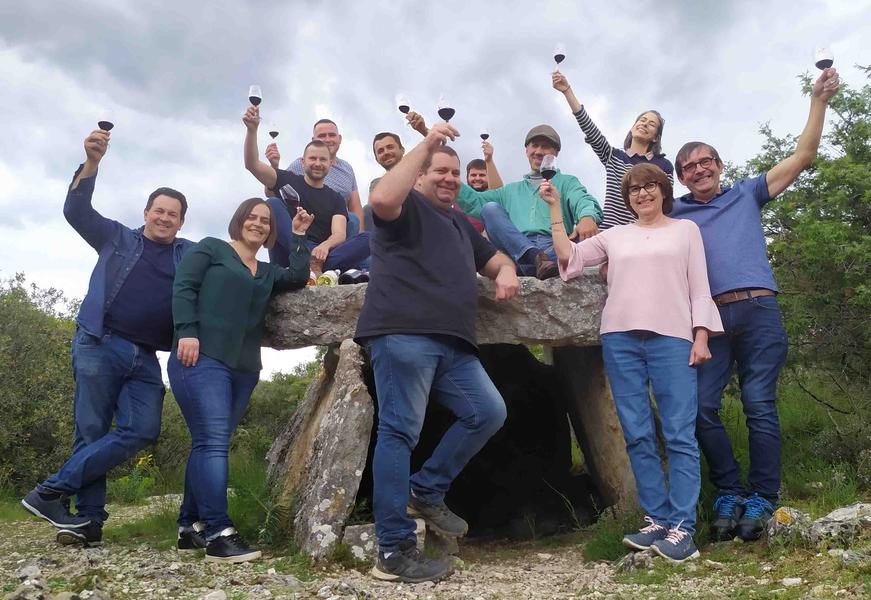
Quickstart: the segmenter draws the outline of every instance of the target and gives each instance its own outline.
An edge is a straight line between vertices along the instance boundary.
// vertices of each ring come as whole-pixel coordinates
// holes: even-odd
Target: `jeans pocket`
[[[86,332],[82,329],[76,331],[74,340],[76,345],[83,346],[95,347],[101,345],[101,338],[90,334]]]
[[[761,297],[750,298],[750,304],[759,309],[767,311],[774,311],[779,312],[780,308],[776,296],[759,296]]]

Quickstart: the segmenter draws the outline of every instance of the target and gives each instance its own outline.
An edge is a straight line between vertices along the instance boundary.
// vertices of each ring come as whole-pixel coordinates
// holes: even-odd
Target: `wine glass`
[[[396,95],[396,104],[400,112],[404,114],[408,114],[410,110],[410,104],[406,96],[400,93]]]
[[[449,102],[444,94],[442,94],[439,99],[437,107],[438,109],[437,111],[440,118],[442,118],[445,122],[449,122],[451,118],[455,115],[455,110],[453,107],[451,102]]]
[[[815,49],[815,66],[821,70],[832,67],[834,58],[831,50],[828,47],[822,46]]]
[[[553,57],[557,65],[556,70],[559,70],[559,64],[565,60],[565,47],[563,43],[559,43],[555,46]]]
[[[248,98],[251,104],[256,107],[261,103],[262,99],[262,94],[261,89],[259,85],[251,85],[249,88]]]
[[[480,138],[484,141],[489,140],[487,139],[491,136],[490,135],[487,129],[482,129],[480,134]]]
[[[269,136],[274,140],[278,137],[279,133],[277,126],[277,125],[273,124],[272,123],[268,132]]]
[[[550,181],[556,175],[556,156],[551,154],[543,156],[540,168],[540,175],[546,180]]]
[[[112,130],[114,126],[114,122],[107,120],[99,120],[98,125],[99,129],[107,132]]]

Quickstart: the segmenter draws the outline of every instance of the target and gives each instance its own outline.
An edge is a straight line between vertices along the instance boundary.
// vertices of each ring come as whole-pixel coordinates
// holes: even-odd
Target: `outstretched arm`
[[[439,145],[444,143],[449,139],[453,141],[458,134],[457,130],[448,124],[435,124],[430,128],[425,138],[409,152],[391,169],[383,176],[370,195],[369,202],[375,215],[385,221],[392,221],[398,218],[401,213],[403,203],[414,186],[421,170],[427,159]]]
[[[242,119],[246,127],[246,135],[244,143],[244,160],[245,168],[255,176],[266,188],[270,190],[274,189],[277,179],[277,174],[276,169],[269,164],[261,160],[258,155],[257,140],[257,131],[260,121],[259,112],[259,108],[254,106],[249,106]]]
[[[84,141],[86,159],[76,174],[67,194],[63,209],[64,216],[68,222],[86,242],[99,252],[118,225],[113,221],[99,214],[92,205],[92,199],[95,183],[95,178],[100,163],[108,148],[110,133],[102,130],[93,130]]]
[[[488,189],[497,189],[503,187],[503,181],[496,167],[493,157],[493,152],[494,150],[492,145],[486,140],[482,142],[482,147],[487,174],[488,184]]]
[[[767,173],[766,180],[770,199],[778,195],[794,182],[802,171],[811,165],[816,156],[821,138],[826,109],[829,101],[839,88],[839,79],[836,69],[829,68],[824,70],[813,86],[811,94],[811,102],[809,114],[804,130],[801,134],[794,152],[788,157],[776,165]]]

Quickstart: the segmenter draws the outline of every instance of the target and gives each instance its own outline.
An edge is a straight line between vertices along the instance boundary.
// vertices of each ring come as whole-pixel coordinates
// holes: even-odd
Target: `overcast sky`
[[[843,82],[857,86],[866,82],[853,65],[871,63],[871,0],[677,1],[613,0],[609,2],[555,1],[303,1],[135,2],[127,0],[50,1],[0,3],[0,108],[6,137],[0,151],[0,278],[22,271],[38,285],[60,287],[71,297],[83,297],[96,255],[62,218],[62,207],[68,182],[83,157],[82,140],[102,117],[115,121],[111,145],[98,177],[94,204],[101,213],[131,226],[140,226],[145,197],[159,185],[184,191],[191,205],[182,234],[195,241],[207,235],[226,237],[226,223],[240,200],[263,192],[242,164],[243,114],[249,83],[262,86],[264,124],[277,124],[283,165],[302,151],[316,119],[328,116],[337,122],[344,139],[339,155],[353,165],[365,204],[370,179],[382,173],[371,154],[371,137],[382,129],[399,132],[407,148],[419,141],[393,105],[396,92],[405,92],[413,107],[433,123],[439,94],[445,93],[457,107],[454,123],[463,136],[455,145],[463,163],[480,155],[479,129],[489,128],[499,170],[506,181],[518,180],[528,169],[523,150],[524,132],[538,123],[551,123],[562,136],[561,169],[577,176],[599,200],[604,196],[604,170],[584,141],[562,96],[549,85],[554,44],[564,42],[567,58],[561,67],[582,103],[612,144],[619,145],[637,113],[654,107],[667,119],[662,146],[671,160],[682,143],[696,138],[714,144],[724,159],[741,164],[760,149],[759,124],[769,120],[775,134],[800,133],[809,109],[796,76],[812,68],[814,46],[830,44]],[[265,376],[313,356],[313,351],[265,352]]]

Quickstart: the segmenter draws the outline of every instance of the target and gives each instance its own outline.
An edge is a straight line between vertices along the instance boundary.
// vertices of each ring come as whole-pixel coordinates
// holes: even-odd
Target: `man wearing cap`
[[[482,220],[491,241],[496,247],[512,257],[521,275],[533,275],[540,279],[548,279],[558,274],[552,239],[550,233],[552,225],[548,208],[538,197],[538,187],[544,180],[540,173],[542,159],[547,155],[557,156],[561,147],[561,141],[556,131],[548,125],[538,125],[529,131],[525,140],[526,154],[531,171],[520,180],[498,188],[480,192],[467,185],[462,185],[457,202],[465,212]],[[550,183],[558,189],[561,200],[563,219],[567,229],[572,229],[570,239],[585,239],[596,234],[602,217],[601,206],[576,177],[561,173],[558,169]]]

